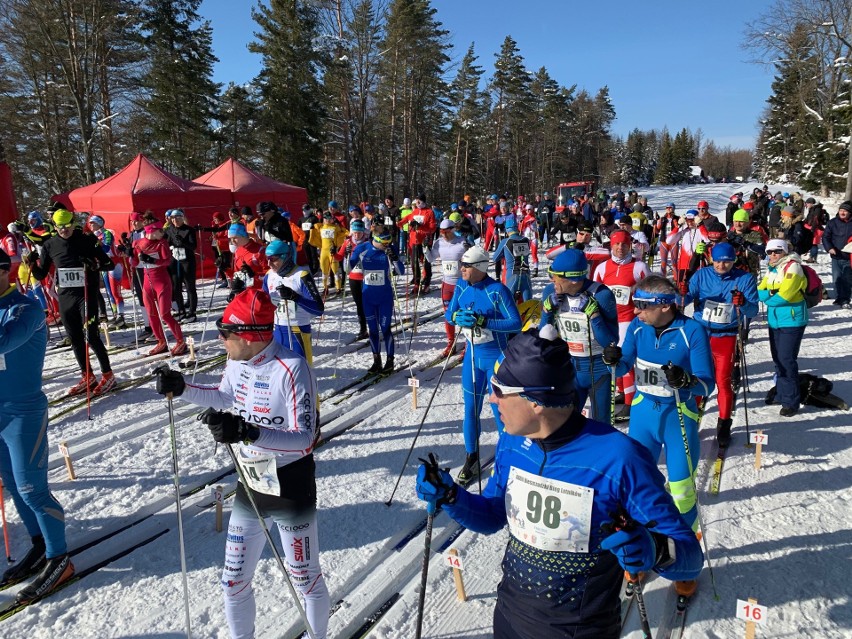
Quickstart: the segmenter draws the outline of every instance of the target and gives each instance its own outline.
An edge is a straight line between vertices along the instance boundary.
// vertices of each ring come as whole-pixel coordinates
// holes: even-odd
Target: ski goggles
[[[557,271],[552,268],[548,268],[548,275],[555,275],[564,278],[574,280],[580,280],[585,279],[588,273],[588,269],[583,270],[579,271]]]
[[[650,293],[642,291],[635,291],[633,295],[633,303],[636,309],[640,310],[644,310],[650,307],[666,305],[672,305],[676,303],[676,295],[671,293]]]
[[[227,340],[232,334],[237,334],[255,332],[260,333],[273,331],[273,324],[259,325],[247,325],[223,323],[222,318],[216,319],[216,326],[219,333],[223,340]]]
[[[372,234],[372,240],[383,245],[389,245],[392,240],[392,236],[389,234],[384,234],[380,235]]]
[[[516,395],[528,393],[555,391],[555,386],[533,386],[529,387],[517,386],[510,386],[502,384],[497,380],[496,375],[492,375],[490,382],[493,394],[499,399],[509,395]]]

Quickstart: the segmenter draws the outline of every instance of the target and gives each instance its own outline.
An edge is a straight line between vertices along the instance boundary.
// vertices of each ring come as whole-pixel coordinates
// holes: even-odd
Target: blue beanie
[[[229,225],[228,233],[228,237],[243,237],[248,238],[248,233],[245,225],[237,223]]]
[[[268,244],[265,249],[265,255],[269,257],[273,256],[280,257],[285,260],[291,256],[292,248],[288,242],[285,242],[277,238]]]
[[[516,335],[509,341],[502,360],[495,364],[494,376],[499,384],[531,389],[521,395],[529,400],[546,407],[564,407],[576,403],[575,381],[575,371],[568,346],[550,325],[540,330],[534,328]]]
[[[364,232],[365,230],[365,226],[362,220],[353,220],[350,225],[350,232],[359,232],[357,231]]]
[[[584,280],[588,273],[588,262],[586,256],[582,251],[575,249],[566,249],[555,258],[548,270],[548,274],[560,276],[570,280],[578,281]]]
[[[511,229],[517,229],[517,223],[516,219],[514,215],[510,215],[505,217],[505,228],[508,232]]]
[[[715,244],[711,251],[711,256],[714,261],[736,261],[736,252],[733,246],[726,242]]]
[[[333,200],[328,202],[328,208],[330,209],[334,208],[334,209],[338,208],[338,205],[336,201]]]

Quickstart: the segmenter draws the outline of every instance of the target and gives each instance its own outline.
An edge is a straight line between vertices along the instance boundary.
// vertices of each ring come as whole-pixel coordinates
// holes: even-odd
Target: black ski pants
[[[87,301],[83,293],[83,288],[78,291],[61,290],[58,295],[60,318],[70,340],[74,354],[81,371],[85,376],[87,359],[86,338],[97,358],[102,373],[112,372],[107,350],[100,337],[97,302],[93,299]],[[88,305],[88,318],[86,322],[87,331],[84,336],[84,317]],[[90,298],[100,295],[96,288],[93,292],[90,286],[89,291]]]
[[[180,261],[173,259],[169,267],[169,271],[172,281],[172,301],[176,303],[179,312],[192,315],[196,315],[198,301],[196,287],[196,266],[194,256],[186,260]],[[184,300],[184,286],[186,289],[186,303]]]

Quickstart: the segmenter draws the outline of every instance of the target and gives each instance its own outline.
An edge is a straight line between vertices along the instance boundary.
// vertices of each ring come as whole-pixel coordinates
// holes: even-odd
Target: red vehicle
[[[583,196],[593,197],[594,191],[594,187],[595,183],[592,179],[588,181],[580,181],[565,183],[561,183],[555,188],[556,202],[556,211],[560,212],[565,209],[569,202]]]

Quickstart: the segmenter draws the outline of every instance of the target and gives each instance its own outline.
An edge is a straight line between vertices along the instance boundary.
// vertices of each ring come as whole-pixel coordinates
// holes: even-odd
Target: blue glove
[[[473,328],[476,324],[476,316],[472,311],[464,309],[455,312],[453,316],[454,323],[458,326],[465,328]]]
[[[637,526],[629,530],[620,530],[606,537],[601,543],[601,548],[613,553],[624,570],[632,574],[651,570],[656,564],[656,545],[650,532],[643,526]]]
[[[427,502],[427,512],[434,515],[441,505],[454,503],[457,491],[457,487],[447,470],[438,467],[437,458],[430,452],[428,461],[421,459],[422,463],[418,470],[416,485],[416,495],[422,500]]]

